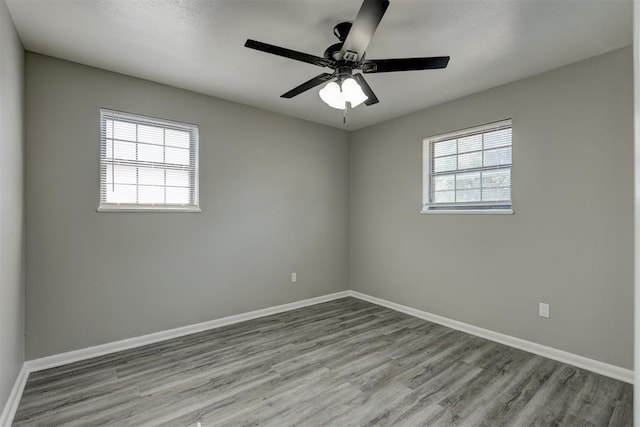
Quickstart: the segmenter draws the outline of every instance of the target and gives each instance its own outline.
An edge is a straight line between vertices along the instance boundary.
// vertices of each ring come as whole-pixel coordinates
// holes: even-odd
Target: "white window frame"
[[[498,166],[503,169],[506,165],[511,169],[510,192],[510,200],[506,202],[485,201],[479,202],[463,202],[437,203],[433,202],[434,184],[432,180],[433,156],[433,147],[435,143],[505,129],[512,128],[512,119],[506,119],[500,121],[428,137],[423,140],[423,193],[422,214],[513,214],[513,135],[511,141],[512,159],[510,164]],[[494,167],[481,167],[469,169],[476,171],[490,170]],[[446,173],[453,173],[467,170],[463,168],[457,168]],[[480,151],[485,152],[484,146]]]
[[[99,166],[100,170],[99,179],[99,200],[97,212],[201,212],[199,205],[199,129],[198,125],[156,118],[139,114],[129,113],[100,107],[100,154]],[[193,203],[180,205],[176,204],[108,203],[105,196],[106,186],[106,168],[117,163],[105,159],[106,141],[106,120],[115,118],[130,122],[155,126],[170,129],[185,131],[190,133],[190,156],[192,160],[193,180]],[[131,161],[132,165],[138,161]]]

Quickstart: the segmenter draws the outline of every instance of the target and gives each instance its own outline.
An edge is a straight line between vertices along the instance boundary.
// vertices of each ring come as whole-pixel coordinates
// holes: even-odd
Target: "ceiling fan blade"
[[[304,62],[315,65],[326,67],[332,67],[334,61],[321,57],[273,45],[249,39],[247,39],[244,46],[253,49],[276,55],[295,60]]]
[[[364,0],[364,1],[348,34],[339,55],[339,58],[350,61],[358,62],[362,59],[369,44],[389,4],[389,0]]]
[[[300,94],[333,78],[335,78],[333,74],[323,73],[305,82],[291,90],[280,96],[283,98],[291,98]]]
[[[443,56],[441,57],[407,58],[372,60],[366,60],[362,67],[362,73],[377,73],[403,71],[434,69],[446,68],[450,58],[449,56]]]
[[[353,77],[358,83],[362,89],[365,94],[369,98],[363,103],[368,106],[378,103],[379,101],[378,99],[362,75],[363,74],[354,74]]]

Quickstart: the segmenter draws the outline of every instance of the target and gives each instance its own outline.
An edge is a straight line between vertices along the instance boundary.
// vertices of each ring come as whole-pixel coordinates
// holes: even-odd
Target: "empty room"
[[[623,0],[0,0],[0,427],[9,426],[587,426],[634,427],[634,333],[640,336],[634,305],[640,268],[634,248],[640,241],[640,150],[640,22],[640,5]]]

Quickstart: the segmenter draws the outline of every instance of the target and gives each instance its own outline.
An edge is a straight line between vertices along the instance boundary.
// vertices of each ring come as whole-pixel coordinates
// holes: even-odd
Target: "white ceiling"
[[[321,56],[326,48],[337,41],[331,30],[336,23],[354,19],[362,0],[6,0],[24,46],[28,50],[167,84],[337,127],[352,130],[535,74],[631,44],[632,40],[632,0],[392,0],[367,52],[367,58],[384,58],[451,55],[448,69],[367,75],[367,80],[381,101],[370,108],[362,105],[350,112],[347,125],[343,127],[341,111],[329,108],[318,97],[318,87],[292,99],[281,99],[279,95],[327,69],[244,48],[243,43],[249,38]]]

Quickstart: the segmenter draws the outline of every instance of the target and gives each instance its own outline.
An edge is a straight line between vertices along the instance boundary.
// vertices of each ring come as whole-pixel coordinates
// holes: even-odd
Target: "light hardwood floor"
[[[402,426],[623,426],[632,426],[632,386],[627,384],[352,298],[346,298],[30,374],[15,420],[15,425],[158,425],[197,426],[222,425],[317,426],[395,425]]]

